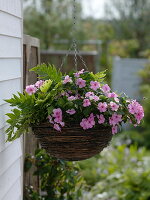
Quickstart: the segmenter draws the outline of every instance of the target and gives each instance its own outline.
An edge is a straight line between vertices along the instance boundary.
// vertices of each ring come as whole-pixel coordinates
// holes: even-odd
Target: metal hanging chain
[[[84,60],[79,51],[76,38],[75,39],[76,27],[76,23],[77,19],[76,14],[77,11],[76,8],[77,10],[76,5],[76,0],[73,0],[74,4],[73,2],[73,22],[72,35],[73,41],[72,39],[72,44],[68,51],[68,52],[64,58],[61,64],[60,68],[61,70],[66,60],[71,52],[72,49],[74,52],[74,62],[75,70],[79,69],[78,68],[78,57],[79,57],[84,67],[84,68],[88,70],[88,68],[85,61]]]

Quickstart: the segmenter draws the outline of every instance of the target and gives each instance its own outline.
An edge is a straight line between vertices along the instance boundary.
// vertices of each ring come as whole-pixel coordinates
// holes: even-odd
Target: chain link
[[[65,56],[60,67],[61,70],[66,60],[71,52],[72,49],[74,52],[74,66],[76,71],[78,68],[78,56],[79,58],[82,63],[84,68],[88,70],[88,68],[86,64],[86,63],[81,55],[79,50],[78,47],[77,41],[75,37],[76,29],[76,25],[77,17],[76,15],[77,11],[76,4],[76,0],[73,0],[73,24],[72,35],[73,41],[72,39],[72,44],[68,51],[68,52]]]

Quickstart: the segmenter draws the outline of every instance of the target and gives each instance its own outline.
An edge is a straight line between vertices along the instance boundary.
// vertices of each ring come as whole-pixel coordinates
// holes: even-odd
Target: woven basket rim
[[[39,124],[31,124],[30,127],[33,128],[52,128],[53,130],[53,125],[48,122],[43,122]],[[65,126],[61,128],[64,129],[70,129],[74,127],[75,128],[77,128],[83,131],[84,131],[84,130],[80,125],[79,123],[65,123]],[[96,127],[89,129],[85,130],[86,131],[91,130],[89,131],[93,130],[102,129],[100,130],[105,129],[111,129],[111,126],[109,126],[97,125]]]

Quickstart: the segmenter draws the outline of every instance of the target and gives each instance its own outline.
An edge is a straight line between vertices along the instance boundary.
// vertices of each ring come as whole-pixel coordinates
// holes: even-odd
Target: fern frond
[[[95,74],[91,73],[91,74],[95,80],[95,81],[102,82],[104,81],[106,76],[106,72],[107,70],[101,72],[99,72]]]
[[[62,78],[62,74],[59,69],[58,71],[54,65],[47,64],[49,65],[47,65],[43,63],[44,64],[38,65],[30,70],[31,71],[33,71],[38,74],[39,78],[45,80],[51,79],[52,80],[56,82],[60,82]]]

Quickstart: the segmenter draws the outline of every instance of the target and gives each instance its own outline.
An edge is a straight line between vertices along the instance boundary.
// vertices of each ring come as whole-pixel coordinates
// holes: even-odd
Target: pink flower
[[[61,129],[59,125],[58,124],[54,124],[54,127],[53,128],[58,131],[61,131]]]
[[[136,119],[138,124],[140,124],[140,121],[143,119],[144,115],[144,111],[142,106],[135,100],[133,100],[133,102],[132,100],[128,106],[128,109],[130,113],[134,115]]]
[[[112,111],[117,111],[119,107],[120,106],[113,102],[110,102],[109,106],[110,105]]]
[[[81,120],[80,125],[84,130],[88,129],[88,126],[87,119],[82,119],[82,122]]]
[[[84,69],[82,69],[82,70],[75,73],[74,74],[75,77],[80,77],[80,75],[84,73]]]
[[[94,96],[94,93],[92,92],[88,92],[84,95],[88,98],[89,97]]]
[[[62,110],[59,108],[55,109],[53,111],[53,117],[63,116],[62,115]]]
[[[118,127],[117,126],[113,126],[112,129],[112,133],[113,135],[117,133],[118,131]]]
[[[74,96],[72,96],[68,97],[69,102],[70,101],[75,100],[78,98]]]
[[[83,103],[83,107],[87,107],[91,105],[91,103],[89,99],[84,99]]]
[[[90,98],[88,99],[93,100],[96,101],[94,102],[99,101],[99,97],[95,95],[93,96],[88,97]]]
[[[84,130],[88,129],[93,128],[94,124],[95,126],[94,116],[92,112],[89,117],[90,118],[84,119],[82,119],[82,120],[80,124],[80,125]]]
[[[64,81],[63,79],[63,84],[71,83],[72,82],[72,78],[67,75],[67,77],[66,75]]]
[[[118,104],[119,102],[119,98],[115,97],[114,99]]]
[[[86,86],[86,81],[81,78],[78,78],[76,81],[76,85],[80,86],[78,87],[81,88],[82,88]]]
[[[27,85],[25,91],[30,95],[34,94],[35,92],[36,94],[37,88],[33,85],[29,85],[28,87]]]
[[[122,115],[120,115],[115,113],[112,115],[113,116],[109,118],[109,124],[114,126],[115,125],[122,121]]]
[[[99,124],[103,124],[105,121],[104,115],[100,114],[102,115],[97,115],[98,121]]]
[[[99,87],[100,89],[100,83],[96,81],[91,81],[90,84],[91,85],[90,88],[96,91]]]
[[[69,94],[66,92],[61,92],[62,97],[63,96],[65,96],[69,97]]]
[[[63,122],[58,123],[63,127],[65,126],[65,123]]]
[[[144,116],[144,112],[137,112],[139,113],[135,114],[135,118],[136,118],[138,124],[140,124],[140,122],[143,118]]]
[[[98,108],[100,112],[106,112],[107,108],[108,107],[106,102],[102,103],[101,101],[98,105]]]
[[[39,88],[44,84],[44,81],[42,80],[40,80],[36,82],[35,85],[38,89]]]
[[[108,84],[106,84],[102,86],[102,90],[105,94],[106,93],[110,92],[110,86],[109,88]]]
[[[113,92],[114,93],[109,93],[108,92],[107,97],[112,98],[117,98],[119,96],[117,94]]]
[[[62,121],[62,115],[58,116],[56,116],[54,120],[54,122],[59,123],[63,122]]]
[[[92,112],[87,120],[88,124],[88,128],[93,128],[93,127],[95,124],[94,116]]]
[[[70,109],[65,112],[71,115],[75,114],[77,112],[73,109]]]
[[[50,123],[54,124],[54,122],[52,118],[53,117],[49,115],[48,118],[48,119]]]

